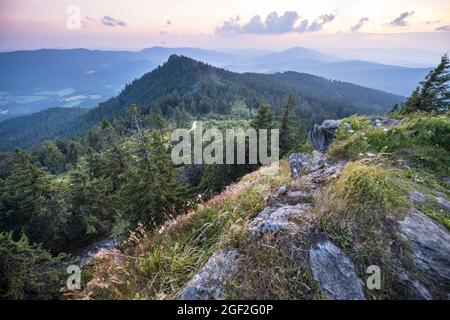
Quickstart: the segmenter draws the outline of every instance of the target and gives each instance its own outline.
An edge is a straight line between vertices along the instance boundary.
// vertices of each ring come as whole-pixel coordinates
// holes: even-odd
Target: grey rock
[[[442,196],[439,196],[435,198],[438,203],[444,210],[449,211],[450,211],[450,203],[446,198]]]
[[[412,284],[412,288],[417,297],[421,299],[428,300],[432,300],[432,297],[428,290],[418,281],[416,279]]]
[[[89,264],[101,250],[108,250],[110,251],[116,249],[117,245],[117,239],[113,237],[110,237],[97,241],[85,247],[73,255],[80,261],[80,266],[83,267]]]
[[[222,249],[215,253],[191,280],[187,284],[185,288],[176,296],[176,299],[181,300],[216,300],[223,299],[224,291],[223,286],[235,270],[235,265],[238,255],[237,249],[230,249],[226,250]]]
[[[250,237],[262,234],[271,232],[276,233],[283,230],[287,231],[291,231],[297,229],[297,225],[288,220],[305,212],[309,208],[310,207],[306,204],[287,205],[279,204],[272,207],[267,207],[260,212],[253,220],[250,224],[248,228],[248,232]]]
[[[308,190],[290,190],[286,195],[286,197],[289,203],[308,203],[312,202],[312,193]]]
[[[314,279],[320,283],[322,294],[326,295],[337,300],[365,300],[363,289],[363,282],[356,274],[354,266],[349,257],[340,249],[328,240],[323,239],[316,242],[309,251],[310,263],[313,273]]]
[[[415,190],[411,192],[409,196],[410,200],[414,202],[425,202],[427,200],[426,196],[416,190]]]
[[[339,121],[335,120],[326,120],[320,125],[315,124],[312,130],[309,134],[310,141],[314,149],[322,152],[326,152],[333,139],[335,138],[336,131],[339,126]]]
[[[286,186],[284,185],[280,187],[278,191],[278,195],[284,195],[286,192]]]
[[[401,125],[403,122],[403,120],[393,119],[383,117],[379,117],[373,116],[368,118],[372,123],[373,126],[385,127],[396,126]]]
[[[399,222],[400,232],[411,242],[414,252],[414,262],[418,269],[430,274],[435,278],[440,278],[444,281],[450,280],[450,233],[444,228],[423,213],[417,210],[412,210],[405,218]]]
[[[300,153],[294,153],[289,156],[289,164],[291,169],[291,173],[294,178],[300,177],[300,174],[307,174],[318,170],[326,166],[326,157],[318,151],[314,150],[312,154]]]
[[[344,161],[339,161],[331,165],[327,164],[322,168],[316,171],[312,172],[308,175],[312,182],[317,183],[322,183],[327,182],[338,177],[341,174],[345,167],[346,162]]]
[[[346,123],[343,124],[345,130],[348,131],[352,130],[351,124],[350,124],[346,122]]]
[[[309,158],[309,155],[305,153],[295,153],[290,155],[288,160],[291,171],[292,176],[295,178],[299,177],[301,168],[306,164]]]

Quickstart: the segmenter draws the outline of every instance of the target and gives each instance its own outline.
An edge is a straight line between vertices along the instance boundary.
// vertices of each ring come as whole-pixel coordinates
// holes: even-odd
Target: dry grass
[[[280,165],[280,172],[274,176],[265,176],[267,172],[273,168],[265,167],[244,177],[238,182],[229,186],[225,191],[202,204],[195,210],[166,223],[159,230],[148,231],[141,227],[137,229],[127,242],[122,245],[121,259],[116,259],[117,255],[112,254],[99,259],[89,271],[92,275],[92,279],[85,287],[82,294],[82,298],[104,299],[162,299],[173,298],[204,264],[213,253],[220,248],[231,245],[238,248],[246,243],[246,229],[249,222],[264,206],[268,195],[274,192],[282,185],[290,182],[288,165],[283,161]]]
[[[409,188],[406,182],[402,178],[400,172],[394,169],[361,160],[356,162],[349,162],[339,179],[320,192],[317,196],[316,214],[318,226],[346,251],[354,262],[361,277],[366,277],[366,268],[371,265],[378,265],[382,271],[382,290],[376,291],[366,291],[367,297],[375,299],[383,299],[397,297],[408,297],[408,293],[397,286],[400,282],[398,278],[404,267],[410,265],[409,249],[406,243],[398,236],[396,221],[402,218],[409,208],[410,204],[407,197]]]

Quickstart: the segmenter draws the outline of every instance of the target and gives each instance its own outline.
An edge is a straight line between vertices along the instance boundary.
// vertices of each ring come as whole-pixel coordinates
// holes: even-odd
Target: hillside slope
[[[283,160],[277,175],[267,175],[274,167],[265,167],[244,177],[237,183],[188,214],[180,216],[154,231],[138,230],[119,250],[99,252],[95,265],[88,268],[92,278],[81,293],[71,297],[154,299],[375,299],[447,299],[450,259],[449,188],[448,139],[450,120],[448,115],[432,117],[413,117],[389,124],[372,123],[366,118],[355,117],[343,119],[328,153],[294,154],[289,157],[289,164]]]
[[[77,108],[52,108],[37,113],[7,120],[0,124],[0,135],[1,139],[0,146],[0,152],[13,150],[15,147],[28,148],[41,142],[45,139],[54,139],[74,134],[76,131],[70,124],[76,120],[88,110]]]

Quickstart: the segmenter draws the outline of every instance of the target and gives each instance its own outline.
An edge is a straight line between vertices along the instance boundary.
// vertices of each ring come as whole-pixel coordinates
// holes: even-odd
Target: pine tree
[[[294,111],[294,107],[296,104],[295,100],[292,94],[289,94],[287,102],[285,106],[284,106],[280,129],[280,140],[279,144],[280,148],[280,156],[283,156],[287,154],[295,144],[294,129],[294,122],[295,116]]]
[[[444,54],[439,65],[428,74],[427,76],[413,92],[404,104],[403,109],[404,113],[409,113],[417,111],[430,112],[444,112],[448,111],[450,103],[450,93],[449,89],[450,73],[449,71],[450,67],[450,62],[447,54]]]

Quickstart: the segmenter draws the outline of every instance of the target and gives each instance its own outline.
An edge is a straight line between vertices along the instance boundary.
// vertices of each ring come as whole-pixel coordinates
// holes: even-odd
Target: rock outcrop
[[[326,152],[331,144],[333,140],[336,136],[336,132],[342,120],[324,120],[321,125],[315,124],[313,128],[309,133],[310,142],[315,150],[322,152]],[[403,120],[391,119],[383,117],[378,117],[372,116],[365,119],[370,120],[372,126],[385,127],[401,125]],[[350,123],[344,123],[344,128],[347,130],[352,130]]]
[[[180,300],[216,300],[223,299],[223,287],[230,276],[234,271],[235,267],[235,262],[238,256],[237,250],[233,249],[226,250],[220,250],[214,254],[192,279],[188,282],[186,287],[175,297]]]
[[[345,161],[338,161],[331,164],[327,162],[326,158],[323,154],[318,151],[314,150],[312,154],[300,153],[294,153],[289,156],[289,164],[291,171],[291,173],[294,178],[298,178],[302,175],[309,175],[312,182],[315,183],[321,183],[326,182],[337,177],[342,171],[345,165]]]
[[[275,233],[281,231],[292,231],[296,229],[297,225],[288,220],[292,218],[305,212],[309,208],[308,204],[299,203],[295,205],[281,204],[272,207],[272,206],[267,207],[262,211],[258,215],[250,224],[248,228],[249,235],[252,237],[258,235],[271,232],[271,233]]]
[[[311,267],[315,280],[320,283],[322,294],[337,300],[365,300],[362,280],[356,275],[355,268],[349,257],[330,241],[322,238],[314,243],[309,252],[310,262]]]
[[[400,226],[400,232],[411,242],[414,253],[414,263],[417,268],[431,275],[436,279],[440,279],[443,281],[450,281],[450,233],[445,229],[423,213],[417,210],[412,210],[405,218],[399,222]]]
[[[307,174],[318,170],[326,166],[326,157],[318,151],[314,150],[311,155],[304,153],[294,153],[289,156],[289,162],[291,173],[294,178],[298,178],[302,174]]]
[[[336,131],[339,126],[340,122],[335,120],[326,120],[320,125],[315,124],[312,130],[309,134],[310,141],[314,149],[322,152],[326,152],[328,148],[335,136]]]

